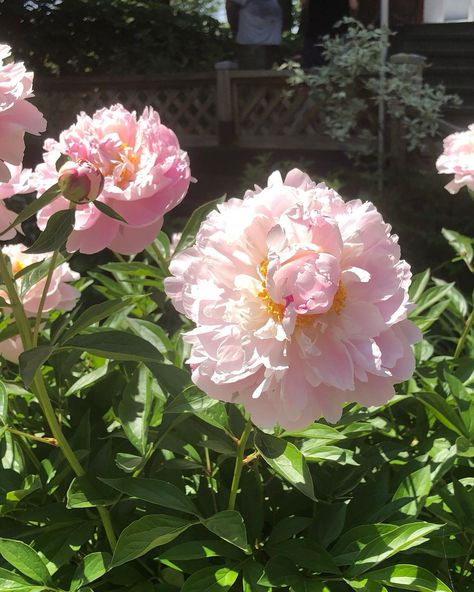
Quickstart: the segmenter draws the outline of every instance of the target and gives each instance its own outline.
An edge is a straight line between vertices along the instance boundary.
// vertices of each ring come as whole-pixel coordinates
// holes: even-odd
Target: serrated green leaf
[[[293,485],[304,494],[311,499],[315,500],[312,477],[303,455],[293,444],[283,439],[257,431],[255,438],[255,445],[264,459],[272,469]]]

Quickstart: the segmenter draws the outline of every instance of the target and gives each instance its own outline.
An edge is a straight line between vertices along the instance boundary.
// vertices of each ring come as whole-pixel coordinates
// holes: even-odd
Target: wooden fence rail
[[[89,114],[100,108],[119,102],[129,109],[141,112],[147,104],[159,110],[163,123],[174,130],[184,148],[230,145],[266,149],[281,148],[340,149],[339,145],[323,134],[317,123],[317,110],[305,87],[291,87],[288,83],[288,73],[267,71],[218,70],[213,72],[193,74],[144,77],[100,78],[79,77],[54,79],[39,79],[35,81],[36,103],[48,120],[48,137],[57,137],[60,131],[73,123],[78,112],[83,111]]]

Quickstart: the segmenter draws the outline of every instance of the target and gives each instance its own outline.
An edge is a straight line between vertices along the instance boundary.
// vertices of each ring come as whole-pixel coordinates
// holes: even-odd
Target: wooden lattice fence
[[[140,113],[147,104],[159,110],[163,122],[174,130],[185,148],[226,145],[231,144],[255,148],[322,148],[326,150],[339,147],[318,129],[316,107],[310,98],[305,87],[293,88],[288,85],[288,75],[282,72],[259,71],[219,70],[214,72],[182,75],[156,76],[145,78],[77,78],[43,79],[36,82],[37,104],[48,120],[48,137],[57,137],[60,131],[75,121],[76,114],[83,111],[91,115],[95,110],[120,102],[126,107]]]

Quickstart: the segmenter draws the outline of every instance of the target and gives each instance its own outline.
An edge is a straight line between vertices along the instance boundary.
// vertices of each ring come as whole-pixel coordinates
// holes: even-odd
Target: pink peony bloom
[[[474,192],[474,124],[471,124],[467,131],[451,134],[445,138],[443,144],[444,150],[437,160],[436,165],[439,173],[454,174],[454,177],[445,187],[450,193],[455,194],[464,186]]]
[[[77,204],[90,202],[95,200],[103,190],[104,184],[104,178],[101,172],[87,161],[81,160],[79,162],[69,161],[64,164],[58,172],[58,185],[64,198]]]
[[[109,108],[99,110],[91,117],[82,112],[78,117],[77,123],[61,133],[58,141],[49,138],[45,143],[44,163],[36,168],[33,182],[39,195],[57,181],[56,162],[61,153],[68,155],[75,161],[86,160],[104,175],[105,183],[98,200],[108,205],[126,220],[125,224],[102,213],[91,203],[80,205],[76,208],[76,219],[74,229],[68,240],[66,247],[69,252],[93,253],[109,248],[123,254],[136,254],[154,240],[162,225],[163,215],[177,205],[186,194],[190,181],[190,171],[188,157],[180,148],[175,134],[161,123],[158,113],[151,108],[145,108],[141,117],[137,119],[135,111],[131,113],[118,103]],[[61,196],[40,211],[38,218],[38,226],[43,230],[50,216],[55,212],[69,207],[69,202]]]
[[[14,238],[16,234],[16,229],[12,229],[7,232],[4,232],[13,222],[18,215],[6,207],[3,201],[15,195],[29,193],[33,191],[29,183],[29,178],[31,174],[31,169],[23,169],[19,166],[5,164],[4,166],[7,168],[9,181],[5,183],[0,183],[0,212],[0,240],[5,241]]]
[[[46,121],[38,109],[26,100],[33,96],[32,87],[33,73],[27,72],[22,62],[3,64],[3,61],[11,55],[11,48],[6,45],[0,45],[0,182],[8,182],[10,178],[10,172],[6,164],[21,165],[25,148],[24,139],[25,131],[34,134],[38,134],[46,130]]]
[[[54,310],[71,310],[75,305],[81,293],[68,283],[79,279],[80,275],[70,269],[68,263],[63,263],[54,270],[43,308],[43,316]],[[18,244],[3,246],[2,251],[9,258],[13,273],[17,273],[28,266],[48,258],[53,253],[39,254],[28,254],[23,252],[24,245]],[[35,317],[38,311],[43,290],[46,282],[46,277],[30,287],[22,295],[22,281],[21,277],[15,281],[21,297],[26,315],[30,317]],[[17,363],[19,355],[23,350],[19,336],[0,342],[0,356]],[[0,296],[9,302],[6,291],[0,290]]]
[[[213,398],[244,404],[257,425],[268,428],[278,424],[288,429],[302,428],[322,416],[333,423],[340,418],[344,402],[356,402],[368,406],[384,404],[393,396],[395,384],[408,379],[414,370],[414,358],[410,346],[421,338],[420,331],[406,318],[411,306],[407,293],[411,276],[409,265],[401,259],[397,239],[372,203],[356,200],[345,203],[338,194],[323,184],[314,184],[305,173],[295,169],[288,174],[284,182],[278,172],[271,175],[266,188],[247,192],[243,200],[231,199],[209,215],[198,232],[195,245],[178,254],[171,262],[171,276],[164,287],[177,309],[196,323],[196,328],[185,335],[185,341],[193,345],[189,362],[194,383]]]

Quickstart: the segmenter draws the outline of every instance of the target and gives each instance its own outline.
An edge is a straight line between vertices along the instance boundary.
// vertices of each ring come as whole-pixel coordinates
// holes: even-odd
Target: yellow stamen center
[[[266,285],[266,280],[268,268],[268,259],[265,258],[259,266],[259,272],[262,278],[262,289],[257,293],[258,297],[262,299],[266,307],[269,316],[279,323],[283,320],[285,305],[274,302],[269,295]],[[334,312],[339,315],[344,308],[347,296],[347,291],[341,280],[337,291],[334,297],[332,306],[329,312]],[[296,327],[310,327],[321,314],[316,314],[310,315],[305,314],[301,315],[297,315]]]

